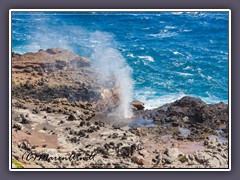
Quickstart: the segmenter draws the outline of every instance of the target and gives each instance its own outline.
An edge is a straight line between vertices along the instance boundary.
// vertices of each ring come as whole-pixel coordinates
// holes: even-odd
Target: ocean
[[[12,51],[19,53],[36,52],[40,49],[57,48],[66,48],[83,57],[93,58],[96,43],[109,47],[114,48],[126,62],[128,66],[132,69],[131,76],[133,83],[133,99],[144,102],[146,108],[154,108],[174,101],[188,95],[201,98],[208,103],[228,102],[228,27],[228,12],[13,12],[12,17]],[[100,34],[97,39],[92,38],[95,33]],[[97,52],[105,55],[106,51]],[[113,58],[110,62],[114,63],[114,56],[110,56]]]

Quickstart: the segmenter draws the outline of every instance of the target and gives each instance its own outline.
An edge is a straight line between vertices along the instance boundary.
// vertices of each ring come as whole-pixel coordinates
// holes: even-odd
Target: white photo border
[[[10,137],[9,144],[9,171],[231,171],[231,9],[10,9],[9,12],[9,139]],[[28,168],[24,169],[12,168],[12,125],[11,127],[12,121],[12,61],[11,57],[12,51],[12,12],[228,12],[228,51],[228,92],[229,122],[229,127],[228,148],[229,152],[228,153],[228,168],[203,168],[199,169],[193,168],[169,169],[162,168],[164,169],[145,168],[133,169],[129,168],[123,169],[93,169],[79,168],[73,169],[69,168],[63,169],[51,168],[53,169],[47,168]]]

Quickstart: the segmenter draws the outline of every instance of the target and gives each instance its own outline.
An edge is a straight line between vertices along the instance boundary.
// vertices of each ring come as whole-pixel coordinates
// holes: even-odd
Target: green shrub
[[[179,154],[178,160],[183,163],[187,161],[187,160],[186,156],[181,154],[180,156]]]
[[[12,164],[13,164],[18,168],[23,168],[22,164],[16,161],[17,160],[12,160]]]

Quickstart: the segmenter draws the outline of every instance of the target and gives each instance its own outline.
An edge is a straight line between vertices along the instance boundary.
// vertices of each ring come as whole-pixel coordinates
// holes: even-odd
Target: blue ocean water
[[[134,84],[133,98],[144,102],[147,108],[153,108],[171,102],[184,96],[189,95],[201,98],[208,103],[214,103],[222,101],[228,103],[228,12],[14,12],[12,16],[12,50],[19,53],[31,52],[54,47],[67,48],[79,55],[85,57],[91,57],[94,43],[91,34],[97,31],[105,34],[104,38],[111,37],[107,43],[112,43],[125,58],[128,64],[133,70],[132,76]]]

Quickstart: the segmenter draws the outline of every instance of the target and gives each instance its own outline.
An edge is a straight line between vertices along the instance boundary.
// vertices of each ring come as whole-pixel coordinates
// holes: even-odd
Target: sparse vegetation
[[[12,165],[13,164],[18,168],[23,168],[23,165],[19,162],[13,159],[12,161]]]

